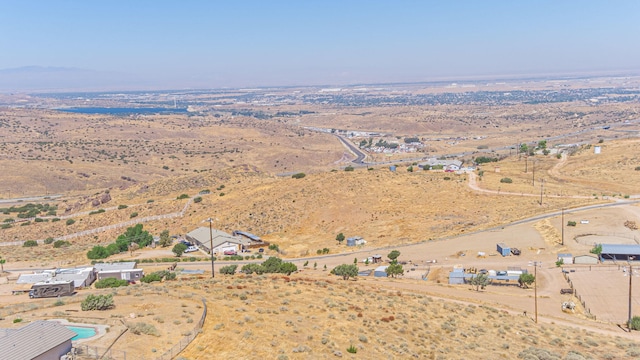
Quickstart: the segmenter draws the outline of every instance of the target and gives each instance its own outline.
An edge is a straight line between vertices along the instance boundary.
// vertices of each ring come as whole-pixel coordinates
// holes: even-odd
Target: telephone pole
[[[561,226],[561,231],[562,235],[561,240],[561,245],[564,245],[564,208],[562,208]]]
[[[631,331],[632,311],[632,283],[633,273],[632,266],[630,263],[629,268],[629,289],[628,310],[628,329],[630,333]]]
[[[538,304],[537,299],[538,301],[537,292],[537,262],[535,262],[534,265],[534,289],[535,309],[535,322],[537,325],[538,321]]]

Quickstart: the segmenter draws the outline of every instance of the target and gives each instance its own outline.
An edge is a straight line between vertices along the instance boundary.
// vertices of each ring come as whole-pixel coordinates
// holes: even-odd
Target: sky
[[[208,88],[297,85],[319,85],[398,82],[415,82],[457,78],[640,70],[640,0],[597,1],[584,0],[544,1],[453,1],[299,0],[171,1],[119,0],[99,1],[1,0],[0,6],[0,71],[28,66],[73,68],[97,72],[113,80],[120,79],[141,87],[182,88]]]

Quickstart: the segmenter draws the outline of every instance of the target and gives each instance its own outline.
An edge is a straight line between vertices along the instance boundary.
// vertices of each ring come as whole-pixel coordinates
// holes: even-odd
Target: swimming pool
[[[77,340],[90,338],[96,335],[96,329],[92,327],[82,327],[70,326],[66,326],[68,329],[78,334],[71,339],[73,341]]]

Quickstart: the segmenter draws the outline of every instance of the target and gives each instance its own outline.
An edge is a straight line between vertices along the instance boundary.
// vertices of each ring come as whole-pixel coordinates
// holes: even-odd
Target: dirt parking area
[[[580,300],[584,302],[586,308],[599,320],[622,324],[628,320],[629,288],[628,265],[609,264],[589,266],[564,267],[570,273],[566,274],[572,283]],[[632,314],[640,317],[640,271],[634,270],[634,275],[632,279]]]

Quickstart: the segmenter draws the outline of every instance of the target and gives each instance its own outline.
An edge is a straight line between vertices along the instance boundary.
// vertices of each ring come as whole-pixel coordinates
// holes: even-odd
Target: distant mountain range
[[[126,89],[135,86],[139,86],[141,82],[136,82],[132,77],[126,74],[91,70],[75,68],[59,67],[26,66],[16,68],[0,69],[0,92],[19,92],[84,90]]]

